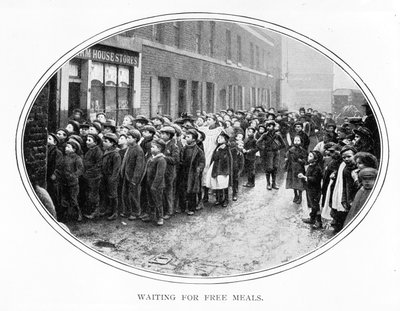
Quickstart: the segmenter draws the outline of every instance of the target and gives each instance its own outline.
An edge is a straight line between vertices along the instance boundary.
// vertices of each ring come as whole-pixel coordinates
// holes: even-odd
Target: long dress
[[[203,179],[202,183],[205,187],[206,183],[207,173],[210,167],[212,157],[213,153],[217,146],[217,138],[220,134],[223,129],[220,127],[214,128],[216,129],[211,129],[208,127],[203,127],[198,129],[205,133],[205,138],[203,142],[205,159],[205,166],[203,172]]]

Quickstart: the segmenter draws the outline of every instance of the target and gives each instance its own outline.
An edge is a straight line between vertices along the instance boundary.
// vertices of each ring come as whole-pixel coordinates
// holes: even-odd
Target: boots
[[[298,194],[297,199],[295,202],[297,204],[301,204],[302,202],[302,191],[300,190],[298,190]]]
[[[316,218],[315,224],[313,226],[314,229],[319,230],[317,229],[322,229],[323,225],[322,227],[322,222],[321,215],[317,215]]]
[[[298,199],[299,199],[298,195],[298,191],[294,189],[294,197],[293,202],[296,203],[297,203]]]
[[[88,215],[83,215],[84,217],[88,219],[92,219],[96,218],[100,216],[100,208],[98,204],[94,209],[92,213]]]
[[[268,190],[272,190],[270,179],[271,174],[270,173],[266,173],[267,187]]]
[[[117,219],[118,215],[118,199],[116,198],[110,198],[110,203],[112,210],[112,215],[111,215],[106,219],[110,220],[114,220]]]
[[[279,188],[276,183],[276,171],[273,171],[271,175],[272,175],[272,189],[278,190]]]
[[[222,192],[223,190],[223,196],[222,207],[227,207],[227,206],[229,202],[229,188],[225,188],[227,189],[219,190]]]
[[[216,197],[216,201],[215,201],[214,205],[217,206],[222,204],[222,191],[224,190],[215,190]]]

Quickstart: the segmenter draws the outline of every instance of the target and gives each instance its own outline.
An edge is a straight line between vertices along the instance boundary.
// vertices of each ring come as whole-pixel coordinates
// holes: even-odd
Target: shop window
[[[181,115],[182,113],[187,111],[186,100],[186,84],[187,86],[186,80],[179,80],[178,87],[178,115]]]
[[[116,120],[118,124],[121,124],[124,116],[129,113],[130,106],[131,80],[131,69],[125,66],[92,62],[91,73],[91,99],[90,112],[94,114],[100,112],[105,111],[108,118]]]
[[[175,22],[173,23],[174,31],[174,44],[178,49],[180,46],[180,41],[181,31],[180,22]]]
[[[158,113],[161,114],[170,114],[170,110],[171,90],[171,82],[170,78],[166,77],[159,77],[160,91],[160,101],[158,107]]]

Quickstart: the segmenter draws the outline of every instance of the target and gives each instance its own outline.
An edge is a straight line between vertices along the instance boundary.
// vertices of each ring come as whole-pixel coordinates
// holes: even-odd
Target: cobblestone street
[[[212,202],[206,204],[204,209],[191,216],[184,214],[178,214],[166,221],[162,227],[140,221],[129,221],[121,218],[115,221],[101,220],[67,224],[73,234],[89,246],[110,257],[140,268],[164,273],[180,275],[213,276],[230,275],[264,269],[287,262],[311,251],[325,243],[332,235],[331,231],[313,230],[301,221],[301,217],[307,217],[307,212],[304,200],[301,206],[292,203],[292,191],[284,189],[284,180],[280,182],[281,186],[279,190],[266,191],[264,175],[260,174],[257,179],[255,188],[240,188],[240,195],[237,202],[231,202],[227,208],[214,207]]]

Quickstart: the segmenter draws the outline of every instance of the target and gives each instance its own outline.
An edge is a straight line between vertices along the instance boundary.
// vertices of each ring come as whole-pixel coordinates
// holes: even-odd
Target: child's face
[[[309,153],[308,156],[308,162],[310,163],[314,162],[315,158],[313,153]]]
[[[128,117],[124,117],[122,125],[124,126],[131,125],[132,125],[132,122],[130,118]]]
[[[65,152],[68,153],[74,153],[75,151],[75,149],[68,143],[67,143],[65,148]]]
[[[156,144],[152,143],[151,145],[151,149],[150,150],[152,155],[156,155],[160,153],[161,153],[161,151],[160,147]]]
[[[125,134],[125,136],[128,132],[128,128],[124,127],[122,127],[119,132],[121,133],[119,134]]]
[[[272,131],[274,129],[274,125],[268,125],[267,128],[268,131]]]
[[[361,137],[357,134],[355,134],[354,141],[356,144],[360,139]]]
[[[121,137],[120,135],[118,142],[119,146],[125,146],[127,143],[127,137],[126,137],[122,135]]]
[[[346,165],[348,165],[352,163],[354,163],[354,154],[352,150],[348,150],[346,151],[342,154],[342,158]]]
[[[258,131],[259,131],[260,135],[261,134],[265,132],[265,128],[264,127],[260,127]]]
[[[65,129],[70,133],[74,132],[74,129],[72,125],[70,124],[68,124]]]
[[[96,128],[92,126],[90,127],[89,128],[88,133],[91,134],[99,134]]]
[[[233,127],[238,128],[242,127],[241,126],[240,122],[239,121],[235,121],[233,124]]]
[[[243,134],[239,133],[236,135],[236,140],[238,141],[242,141],[243,139]]]
[[[333,126],[329,126],[328,128],[327,126],[327,132],[333,132],[334,131],[334,127]]]
[[[82,128],[80,128],[80,134],[83,136],[87,136],[88,132],[89,129],[86,127]]]
[[[91,148],[92,147],[96,145],[95,140],[94,141],[93,137],[89,136],[87,139],[86,143],[87,147]]]
[[[97,120],[98,120],[102,123],[106,123],[106,117],[102,114],[101,114],[97,116]]]
[[[191,144],[195,141],[192,135],[193,134],[186,134],[185,139],[187,144]]]
[[[248,130],[247,134],[248,132],[248,136],[254,136],[254,132],[251,128],[250,130]]]
[[[369,177],[367,178],[363,178],[361,182],[363,187],[364,187],[364,189],[368,190],[372,190],[373,187],[376,179],[375,177]]]
[[[358,157],[356,161],[357,167],[357,168],[361,170],[362,169],[366,167],[364,163],[363,164],[359,158]]]
[[[60,141],[64,141],[65,140],[67,136],[65,132],[63,131],[58,131],[56,134]]]
[[[144,125],[142,122],[138,121],[136,123],[136,127],[139,129],[143,127]]]
[[[300,125],[296,125],[295,128],[295,130],[297,133],[301,131],[302,130],[302,126]]]
[[[301,141],[300,137],[296,136],[294,139],[293,144],[297,146],[301,145]]]
[[[144,130],[142,133],[143,137],[149,137],[153,135],[148,131],[148,130]]]
[[[129,135],[127,135],[126,141],[127,139],[127,144],[130,145],[134,144],[135,141],[136,143],[136,140],[133,136]]]
[[[162,140],[166,141],[166,143],[169,139],[170,141],[170,136],[169,134],[165,132],[161,132],[160,136]]]
[[[105,149],[108,149],[112,147],[113,146],[113,142],[107,138],[104,138],[103,141],[103,145]]]
[[[52,135],[48,135],[48,141],[47,139],[48,145],[56,145],[56,143],[54,137]]]
[[[217,141],[218,144],[222,144],[226,143],[226,141],[225,137],[221,136],[218,136]]]

